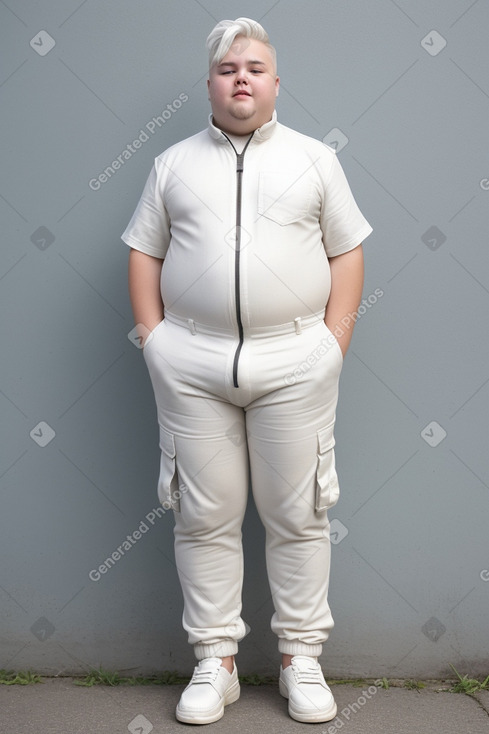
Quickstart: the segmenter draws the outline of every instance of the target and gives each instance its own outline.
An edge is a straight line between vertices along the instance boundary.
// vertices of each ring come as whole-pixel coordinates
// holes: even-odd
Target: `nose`
[[[235,80],[237,84],[247,84],[248,82],[247,73],[246,69],[242,68],[243,69],[238,69]]]

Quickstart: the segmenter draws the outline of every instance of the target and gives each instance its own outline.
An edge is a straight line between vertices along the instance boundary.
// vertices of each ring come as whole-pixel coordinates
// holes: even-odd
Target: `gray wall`
[[[173,558],[171,513],[155,519],[158,439],[152,392],[142,355],[128,336],[133,326],[126,286],[127,248],[119,239],[136,204],[154,157],[169,145],[205,127],[207,114],[205,37],[218,19],[245,14],[262,20],[279,51],[279,120],[303,132],[335,144],[359,204],[376,231],[366,242],[366,300],[378,289],[384,294],[364,306],[342,376],[337,428],[337,453],[342,495],[331,514],[334,546],[330,600],[337,623],[322,660],[328,676],[436,676],[451,673],[450,662],[462,672],[488,673],[489,548],[487,311],[488,307],[489,99],[488,2],[468,0],[322,0],[265,2],[88,0],[8,0],[0,5],[3,59],[0,80],[2,154],[0,307],[2,315],[0,541],[2,561],[0,667],[53,673],[81,672],[93,665],[123,671],[190,670],[195,661],[180,624],[182,601]],[[278,654],[269,624],[272,608],[264,567],[262,529],[251,501],[245,524],[246,569],[244,615],[250,629],[239,656],[240,672],[277,673]],[[129,535],[128,550],[106,574],[89,576]],[[103,184],[98,175],[126,150],[122,165]],[[159,128],[152,119],[166,110]],[[177,110],[179,94],[189,97]],[[144,129],[140,147],[131,146]]]

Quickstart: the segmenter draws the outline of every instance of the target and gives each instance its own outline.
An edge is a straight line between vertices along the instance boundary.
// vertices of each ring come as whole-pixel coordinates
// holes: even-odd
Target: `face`
[[[220,63],[211,67],[209,74],[208,91],[215,125],[225,132],[238,135],[247,135],[271,119],[279,89],[279,79],[276,75],[273,57],[266,45],[260,41],[237,36],[229,51]]]

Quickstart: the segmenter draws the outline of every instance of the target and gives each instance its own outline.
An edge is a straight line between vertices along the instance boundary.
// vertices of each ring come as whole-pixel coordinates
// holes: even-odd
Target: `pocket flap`
[[[160,439],[160,443],[159,443],[161,450],[165,452],[170,458],[174,458],[176,454],[174,436],[164,428],[161,426],[159,427]]]
[[[321,512],[330,508],[335,505],[339,497],[339,488],[338,479],[335,466],[335,460],[334,447],[335,443],[334,436],[334,423],[329,426],[327,426],[317,431],[318,441],[318,458],[316,478],[316,491],[315,508],[316,512]]]
[[[322,454],[328,451],[333,448],[335,444],[334,433],[334,423],[331,425],[319,430],[318,433],[318,443],[319,453]]]
[[[280,225],[287,225],[298,221],[307,215],[310,208],[312,196],[312,184],[303,175],[298,175],[297,170],[287,167],[282,170],[272,171],[260,171],[258,186],[258,213]]]

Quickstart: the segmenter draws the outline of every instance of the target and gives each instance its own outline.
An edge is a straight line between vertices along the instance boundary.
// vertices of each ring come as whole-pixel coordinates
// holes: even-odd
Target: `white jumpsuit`
[[[143,351],[155,394],[160,435],[161,459],[158,495],[161,502],[171,502],[175,513],[175,556],[184,598],[183,623],[197,658],[234,655],[247,630],[241,616],[243,567],[241,532],[249,485],[266,532],[266,562],[275,613],[271,623],[282,653],[318,656],[334,624],[328,603],[330,548],[327,509],[337,502],[339,491],[334,458],[334,424],[342,357],[339,345],[323,321],[330,290],[329,258],[354,249],[372,231],[356,204],[333,150],[278,123],[274,112],[272,120],[254,132],[239,155],[230,139],[209,121],[209,128],[175,145],[157,157],[133,217],[121,238],[131,247],[164,260],[160,284],[166,318],[151,332]]]

